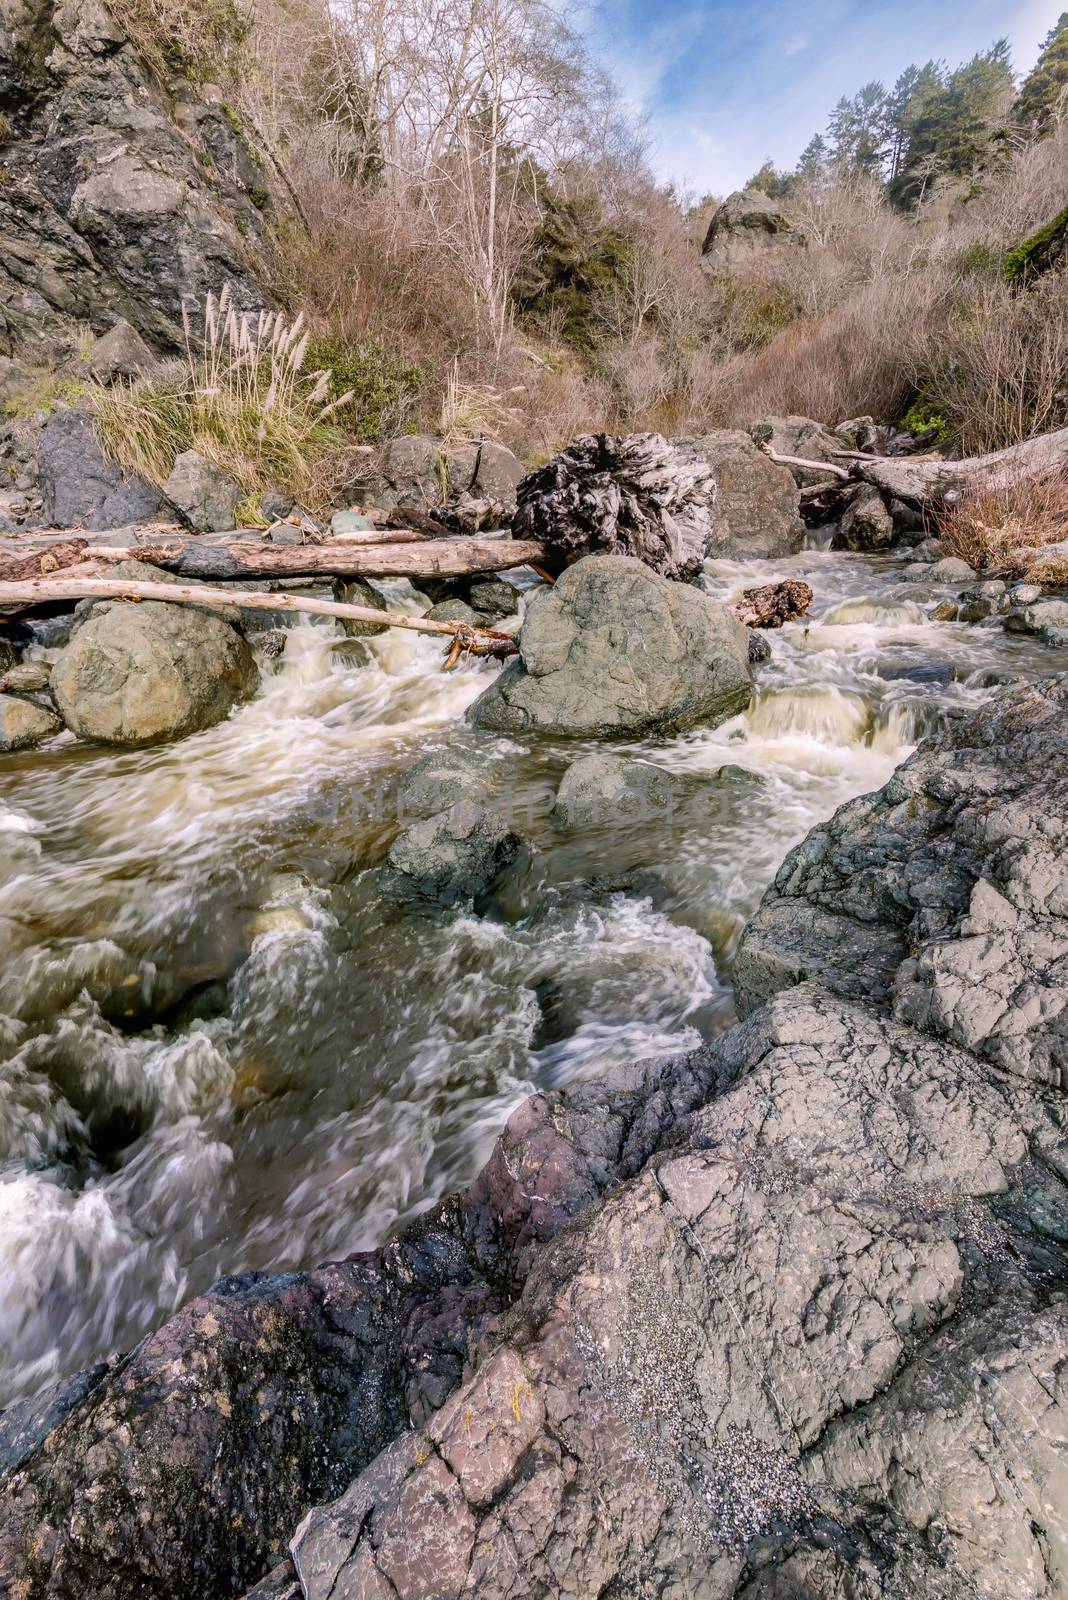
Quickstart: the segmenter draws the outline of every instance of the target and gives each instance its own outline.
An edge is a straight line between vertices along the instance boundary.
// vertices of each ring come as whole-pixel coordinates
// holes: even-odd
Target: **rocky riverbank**
[[[357,1596],[743,1595],[1058,1596],[1068,1581],[1065,1506],[1065,1240],[1068,1235],[1064,1130],[1068,690],[1054,680],[1004,694],[926,743],[878,794],[850,803],[792,853],[743,938],[736,973],[750,1016],[710,1047],[532,1098],[517,1110],[480,1179],[381,1250],[303,1274],[225,1279],[122,1359],[4,1416],[0,1571],[15,1594]]]

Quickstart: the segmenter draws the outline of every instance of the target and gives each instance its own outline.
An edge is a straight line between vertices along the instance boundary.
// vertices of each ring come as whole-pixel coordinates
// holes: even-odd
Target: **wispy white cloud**
[[[628,100],[647,116],[654,138],[654,162],[659,175],[693,189],[723,194],[743,183],[769,155],[780,166],[792,166],[811,134],[822,129],[835,102],[874,76],[890,83],[909,62],[941,57],[958,63],[1008,32],[1017,68],[1026,69],[1034,60],[1040,40],[1056,20],[1064,0],[1021,0],[1008,9],[1003,0],[946,0],[938,7],[925,0],[896,0],[893,5],[873,7],[862,0],[824,0],[817,14],[810,0],[769,0],[761,7],[740,7],[735,0],[602,0],[588,13],[587,30],[594,47],[608,59]],[[820,49],[811,48],[818,17]]]

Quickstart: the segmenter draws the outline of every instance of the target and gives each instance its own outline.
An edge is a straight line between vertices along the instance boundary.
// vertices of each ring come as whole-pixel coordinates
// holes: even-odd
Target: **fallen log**
[[[765,453],[773,462],[829,474],[847,482],[851,474],[848,470],[829,462],[813,460],[780,453],[773,450],[768,444],[762,446]]]
[[[854,460],[852,475],[873,485],[886,495],[923,510],[935,510],[963,495],[983,491],[1002,491],[1020,483],[1046,480],[1068,470],[1068,427],[998,451],[957,461],[943,461],[905,457],[879,457]]]
[[[21,582],[0,583],[0,609],[22,611],[61,600],[116,599],[135,602],[150,600],[214,608],[236,608],[323,615],[409,630],[450,636],[451,643],[445,664],[451,668],[463,650],[482,656],[506,657],[517,653],[518,646],[511,635],[493,630],[475,628],[461,622],[431,619],[290,593],[252,593],[210,587],[90,577],[55,576],[29,579]]]
[[[60,567],[77,560],[113,563],[136,559],[188,578],[227,579],[274,577],[407,577],[413,579],[476,575],[544,561],[544,547],[540,541],[466,538],[441,540],[415,538],[407,543],[366,544],[349,541],[318,544],[274,544],[232,536],[214,537],[177,535],[129,546],[96,545],[68,539],[63,546],[45,545],[31,552],[43,564],[61,547],[65,557],[56,561]],[[0,556],[0,574],[10,581],[35,575],[32,571],[8,571]],[[42,573],[56,568],[42,565]]]

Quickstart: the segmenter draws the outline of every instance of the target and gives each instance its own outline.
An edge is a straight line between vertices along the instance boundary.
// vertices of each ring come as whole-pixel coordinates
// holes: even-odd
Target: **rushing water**
[[[443,911],[398,897],[383,870],[395,779],[421,753],[460,735],[463,713],[496,669],[482,662],[440,675],[440,645],[396,632],[357,646],[326,619],[293,625],[281,663],[264,663],[261,692],[222,725],[171,747],[120,753],[59,740],[46,749],[5,757],[0,772],[0,1404],[131,1343],[223,1271],[293,1268],[380,1242],[393,1226],[474,1175],[511,1107],[533,1089],[572,1081],[624,1058],[693,1046],[733,1020],[728,961],[739,931],[786,851],[846,798],[879,785],[937,718],[981,702],[1003,678],[1049,670],[1046,651],[991,626],[930,624],[925,611],[941,593],[901,581],[900,562],[810,551],[783,563],[712,563],[705,582],[716,595],[793,572],[814,585],[813,621],[770,635],[774,653],[747,712],[717,729],[628,748],[699,783],[730,762],[760,776],[728,802],[630,826],[565,835],[554,827],[544,798],[580,747],[494,739],[485,748],[508,771],[515,805],[530,814],[531,853],[490,908]],[[394,584],[391,599],[415,607],[412,591]]]

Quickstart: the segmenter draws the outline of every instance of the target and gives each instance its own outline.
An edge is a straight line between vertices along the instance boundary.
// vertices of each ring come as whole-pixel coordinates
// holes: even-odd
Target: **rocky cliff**
[[[220,90],[180,80],[166,89],[153,78],[101,0],[9,0],[0,16],[0,351],[28,342],[36,356],[43,340],[69,338],[73,324],[84,323],[101,333],[122,316],[163,351],[179,340],[183,298],[195,312],[207,293],[230,281],[237,305],[248,308],[263,303],[255,281],[256,246],[262,237],[269,184]]]
[[[1054,682],[1007,695],[923,747],[878,794],[849,805],[794,852],[745,936],[741,971],[752,1015],[711,1047],[528,1101],[515,1113],[480,1180],[383,1250],[302,1274],[225,1279],[110,1370],[98,1368],[0,1420],[0,1579],[19,1597],[239,1595],[398,1600],[653,1596],[656,1600],[867,1597],[1048,1600],[1068,1592],[1067,1184],[1064,1124],[1068,688]]]

